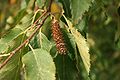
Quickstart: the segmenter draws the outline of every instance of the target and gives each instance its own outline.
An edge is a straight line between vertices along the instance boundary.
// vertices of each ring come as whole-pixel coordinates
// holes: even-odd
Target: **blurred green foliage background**
[[[91,71],[91,75],[97,80],[119,80],[120,78],[120,44],[120,12],[118,15],[118,9],[120,6],[120,1],[118,0],[98,0],[94,5],[93,3],[94,8],[90,10],[90,13],[87,13],[90,15],[89,22],[88,34],[89,38],[92,43],[91,50],[91,67],[92,65]]]

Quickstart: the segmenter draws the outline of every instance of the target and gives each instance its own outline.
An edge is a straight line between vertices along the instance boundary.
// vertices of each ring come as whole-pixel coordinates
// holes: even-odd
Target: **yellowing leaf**
[[[85,38],[76,30],[74,29],[76,28],[72,28],[70,29],[74,37],[76,42],[81,56],[86,69],[89,74],[90,68],[90,58],[89,49]]]
[[[78,49],[84,64],[86,69],[89,75],[90,67],[90,60],[89,47],[88,46],[85,38],[73,27],[71,22],[68,20],[67,19],[64,15],[65,20],[66,20],[68,25],[71,32],[74,37],[74,39],[78,47]]]

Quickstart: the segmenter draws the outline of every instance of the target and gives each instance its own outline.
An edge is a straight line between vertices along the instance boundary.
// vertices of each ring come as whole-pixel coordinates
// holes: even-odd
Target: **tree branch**
[[[34,32],[18,47],[13,51],[8,54],[11,54],[5,59],[5,61],[0,65],[0,69],[2,69],[13,56],[17,52],[23,47],[23,48],[26,43],[28,43],[31,40],[36,33],[41,27],[43,25],[48,16],[49,16],[49,14],[47,14],[48,11],[46,11],[35,21],[34,24],[37,24],[37,28],[34,30]],[[36,23],[38,22],[38,20],[44,16],[46,17],[39,24]],[[47,15],[46,15],[47,14]],[[46,16],[45,15],[46,15]]]

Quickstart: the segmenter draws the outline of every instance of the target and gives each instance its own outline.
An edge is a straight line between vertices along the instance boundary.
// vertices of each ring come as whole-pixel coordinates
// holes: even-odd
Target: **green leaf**
[[[20,14],[16,18],[19,16],[18,21],[21,21],[19,23],[21,23],[21,24],[17,24],[13,29],[11,29],[6,33],[6,35],[5,35],[0,39],[0,42],[1,43],[0,46],[4,46],[0,48],[0,53],[3,53],[7,51],[9,47],[11,48],[11,46],[13,46],[13,44],[15,42],[11,43],[13,40],[20,36],[19,35],[22,35],[24,33],[23,31],[25,31],[26,28],[28,28],[31,24],[30,23],[32,18],[31,18],[33,14],[28,14],[26,16],[23,17],[23,13],[24,13],[25,9],[20,12]],[[18,23],[18,22],[15,22]],[[20,17],[21,17],[21,18]],[[19,19],[20,18],[20,19]]]
[[[63,8],[65,12],[64,12],[66,17],[71,17],[71,13],[69,12],[71,12],[70,7],[70,0],[57,0],[62,3],[63,7]]]
[[[86,69],[89,75],[90,67],[90,59],[89,48],[87,44],[86,39],[76,30],[74,29],[76,28],[72,28],[70,29],[74,37],[77,44],[78,48],[79,51],[84,64]]]
[[[25,0],[26,4],[28,4],[30,0]]]
[[[23,9],[19,11],[17,15],[14,19],[15,22],[13,26],[14,26],[19,23],[22,18],[23,18],[26,13],[26,9]]]
[[[44,6],[44,9],[49,7],[50,0],[36,0],[39,7],[39,8],[43,8]]]
[[[86,10],[87,12],[91,4],[91,2],[94,0],[71,0],[71,11],[73,22],[74,24],[78,24],[78,21],[82,18],[82,14],[83,15]]]
[[[20,67],[21,63],[20,60],[20,56],[17,52],[16,54],[18,55],[14,55],[6,65],[1,69],[0,70],[0,80],[19,80],[20,78],[19,74],[20,76]]]
[[[76,44],[74,40],[74,37],[69,33],[68,32],[68,31],[63,28],[61,28],[63,35],[66,45],[67,49],[69,52],[68,54],[71,59],[73,60],[74,59],[74,55],[76,51]],[[63,26],[65,25],[61,26],[61,27],[65,27]]]
[[[40,8],[42,8],[44,5],[46,1],[47,0],[37,0],[37,3]]]
[[[21,9],[23,10],[20,10],[14,18],[14,19],[11,25],[7,26],[10,27],[5,30],[2,29],[4,28],[0,29],[0,36],[5,36],[3,35],[8,33],[8,31],[9,31],[15,27],[17,23],[18,24],[19,23],[22,18],[23,18],[26,13],[26,9]]]
[[[5,52],[5,50],[6,52],[8,48],[7,44],[1,43],[0,42],[0,46],[3,46],[1,47],[0,48],[0,54]]]
[[[28,3],[27,2],[26,0],[22,0],[21,3],[21,9],[22,9],[26,8]]]
[[[20,20],[19,24],[16,25],[15,28],[18,28],[22,30],[23,31],[25,31],[32,23],[31,24],[32,20],[33,13],[31,13],[26,15]]]
[[[41,44],[40,42],[41,46],[41,48],[49,52],[50,52],[50,50],[52,46],[52,44],[43,33],[40,33],[41,36],[40,37]]]
[[[64,17],[68,25],[71,32],[74,37],[74,39],[78,47],[78,49],[84,64],[87,72],[89,75],[90,67],[90,59],[89,48],[87,44],[86,39],[75,29],[76,28],[72,26],[74,25],[68,20],[67,19],[64,15]]]
[[[119,20],[120,22],[120,16],[118,19],[118,23],[117,30],[115,36],[115,41],[120,40],[120,25]]]
[[[117,46],[120,50],[120,37],[117,43]]]
[[[80,74],[75,65],[74,61],[72,61],[68,55],[63,55],[65,56],[61,55],[58,55],[55,59],[56,68],[57,70],[57,75],[56,73],[57,80],[79,80],[80,78]]]
[[[48,17],[45,22],[41,28],[41,32],[44,33],[44,34],[49,40],[51,37],[51,19],[52,18]]]
[[[74,26],[81,32],[85,31],[86,33],[86,27],[87,29],[86,22],[87,22],[86,17],[84,18],[76,25]]]
[[[8,62],[1,70],[0,68],[0,80],[20,80],[20,73],[21,63],[21,59],[22,53],[26,52],[22,49],[25,49],[23,48],[19,51],[21,52],[16,52],[15,54]],[[23,38],[23,40],[21,39],[25,36],[23,35],[19,35],[17,38],[11,41],[11,47],[10,45],[9,51],[12,51],[21,44],[24,40]],[[0,64],[2,64],[2,63],[8,56],[4,57],[1,57]]]
[[[26,77],[25,75],[26,80],[55,80],[55,66],[52,58],[50,54],[46,51],[42,49],[36,49],[34,50],[32,51],[34,52],[31,51],[24,55],[22,60],[25,65],[25,69]]]
[[[22,37],[22,33],[23,34],[21,30],[17,28],[14,28],[10,30],[9,33],[8,33],[0,39],[0,44],[1,42],[0,46],[4,46],[0,48],[0,53],[3,53],[7,51],[9,47],[10,48],[11,48],[15,46],[14,44],[14,40],[20,37],[21,35]],[[17,48],[17,45],[16,46]]]
[[[31,11],[33,6],[34,8],[34,4],[36,0],[30,0],[27,6],[27,9],[31,9]]]
[[[0,39],[0,43],[9,43],[10,42],[19,36],[21,32],[21,30],[17,28],[13,28],[15,29],[10,30],[8,34],[7,34],[2,38]]]

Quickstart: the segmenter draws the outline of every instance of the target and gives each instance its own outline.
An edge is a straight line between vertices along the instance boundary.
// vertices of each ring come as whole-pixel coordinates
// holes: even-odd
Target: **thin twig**
[[[0,56],[0,57],[9,56],[11,54],[3,54],[1,55]]]
[[[13,51],[8,54],[10,54],[4,62],[0,65],[0,69],[2,69],[13,56],[16,52],[17,52],[27,43],[31,40],[36,33],[41,27],[49,15],[48,13],[45,18],[39,23],[37,27],[31,35],[18,47]],[[44,16],[47,12],[44,12],[40,17],[39,19]],[[37,19],[34,24],[36,24],[38,21],[38,19]]]

